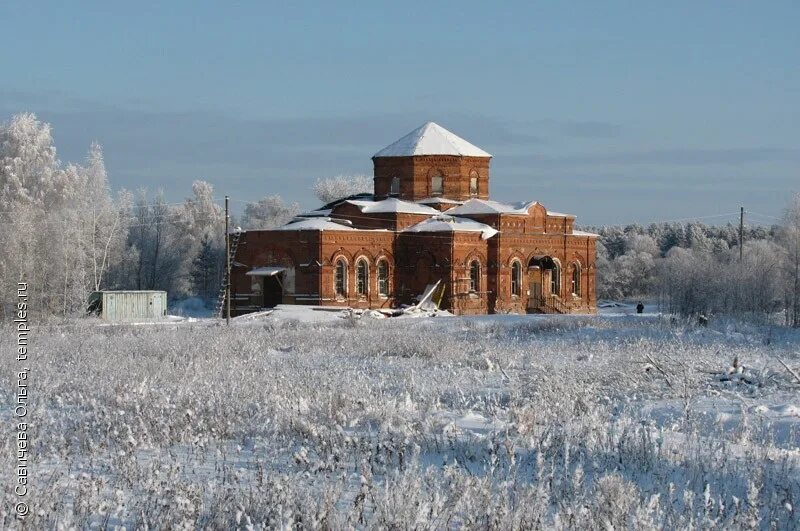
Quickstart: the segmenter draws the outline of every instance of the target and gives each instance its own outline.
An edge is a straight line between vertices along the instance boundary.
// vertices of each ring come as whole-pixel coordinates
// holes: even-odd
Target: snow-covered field
[[[38,327],[31,335],[34,470],[33,512],[26,522],[30,529],[83,527],[172,528],[499,528],[797,528],[800,494],[800,385],[783,365],[800,368],[800,334],[786,329],[727,322],[699,328],[648,312],[638,317],[628,307],[606,308],[601,316],[511,316],[408,318],[339,317],[336,313],[286,309],[234,322],[230,328],[208,319],[176,319],[154,326],[101,326],[87,321],[64,327]],[[3,468],[13,470],[14,442],[11,393],[14,364],[3,356]],[[0,337],[3,352],[13,352],[12,333]],[[16,526],[6,508],[0,526]],[[4,507],[9,507],[14,495],[6,485]]]

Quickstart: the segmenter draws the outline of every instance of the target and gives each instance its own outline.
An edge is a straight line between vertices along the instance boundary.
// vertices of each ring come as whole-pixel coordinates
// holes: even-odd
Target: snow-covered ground
[[[599,316],[511,316],[390,318],[290,307],[234,319],[231,328],[214,319],[176,318],[151,326],[101,326],[93,320],[37,329],[31,334],[35,512],[28,522],[33,528],[126,526],[130,528],[468,528],[793,528],[800,494],[800,384],[783,364],[799,372],[798,331],[745,323],[712,321],[708,328],[660,316],[651,306],[638,316],[631,305],[603,307]],[[3,467],[13,469],[12,362],[3,360]],[[12,334],[1,335],[0,347],[10,353]],[[14,525],[5,512],[1,526]],[[14,497],[6,487],[4,506]]]

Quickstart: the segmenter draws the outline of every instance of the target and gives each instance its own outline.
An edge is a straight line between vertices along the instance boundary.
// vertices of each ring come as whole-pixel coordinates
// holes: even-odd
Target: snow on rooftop
[[[395,157],[425,155],[448,155],[482,157],[491,157],[491,155],[433,122],[427,122],[390,145],[376,153],[373,157]]]
[[[254,268],[249,271],[244,274],[250,276],[275,276],[285,271],[287,267],[273,266],[266,266],[264,267],[260,267]]]
[[[470,219],[458,218],[447,215],[440,215],[421,222],[405,229],[404,232],[480,232],[482,239],[486,240],[492,237],[499,232],[490,226]]]
[[[567,217],[572,218],[576,217],[574,215],[557,212],[547,210],[547,214],[548,216],[557,217]]]
[[[330,210],[347,200],[372,200],[374,197],[372,193],[368,193],[360,193],[354,194],[336,199],[322,206],[318,210]]]
[[[302,219],[291,222],[274,230],[289,231],[296,231],[307,230],[320,231],[329,230],[349,231],[358,230],[348,225],[332,221],[331,218],[320,218]]]
[[[331,213],[331,209],[319,209],[315,210],[306,212],[300,214],[296,217],[304,218],[321,217],[329,217]]]
[[[430,207],[415,203],[401,200],[394,198],[389,198],[379,201],[347,200],[347,202],[358,207],[362,213],[401,213],[431,215],[439,215],[439,211]]]
[[[460,205],[464,203],[463,201],[459,201],[442,197],[433,197],[429,198],[425,198],[416,202],[424,205],[429,204],[449,204]]]
[[[595,233],[578,230],[572,230],[572,235],[579,236],[598,237],[599,239],[600,235]]]
[[[504,214],[527,215],[529,208],[536,203],[535,201],[507,204],[491,200],[477,199],[471,199],[461,205],[445,211],[449,215],[467,215],[490,214]]]

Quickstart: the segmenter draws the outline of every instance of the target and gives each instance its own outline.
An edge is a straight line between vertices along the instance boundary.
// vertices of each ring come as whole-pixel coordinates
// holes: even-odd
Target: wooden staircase
[[[551,314],[567,314],[571,313],[569,306],[562,301],[561,299],[554,295],[549,295],[549,296],[529,301],[528,308],[527,307],[528,313]]]

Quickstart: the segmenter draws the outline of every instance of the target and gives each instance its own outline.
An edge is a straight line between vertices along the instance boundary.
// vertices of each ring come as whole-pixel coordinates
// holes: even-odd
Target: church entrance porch
[[[527,313],[570,313],[560,297],[561,287],[561,268],[558,261],[549,256],[534,256],[528,264],[528,273],[529,287],[527,309]]]

